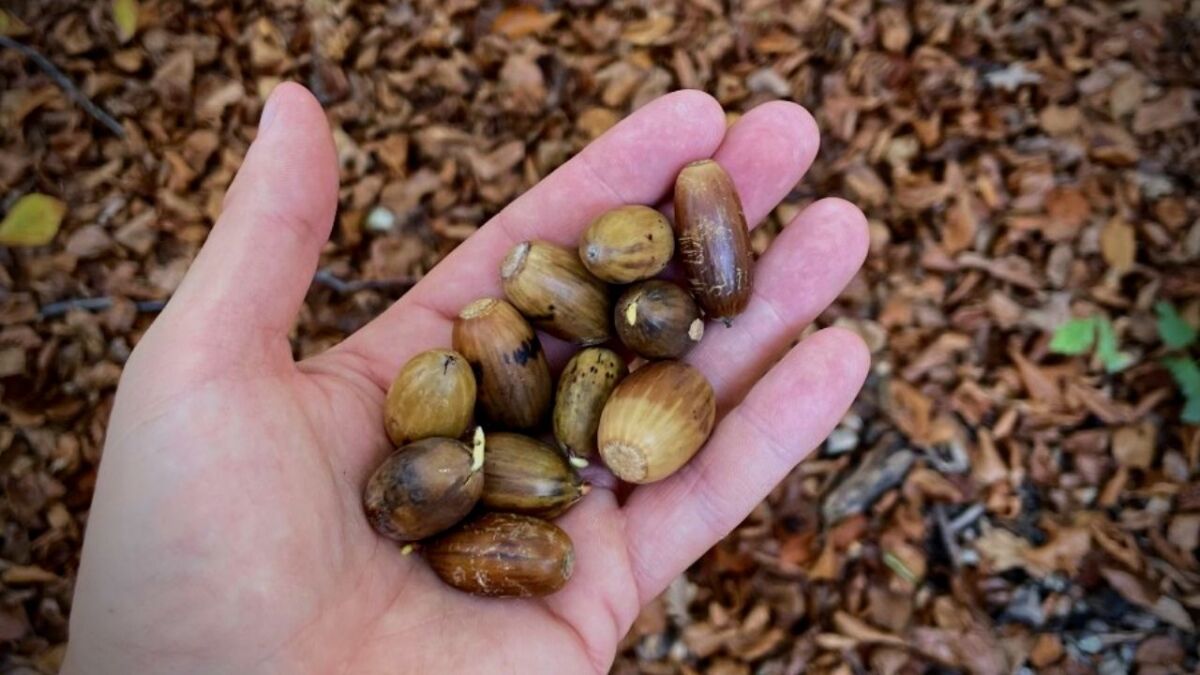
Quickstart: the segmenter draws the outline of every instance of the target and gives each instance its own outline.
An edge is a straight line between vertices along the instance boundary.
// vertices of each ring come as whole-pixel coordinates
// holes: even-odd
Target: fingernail
[[[279,107],[276,93],[274,90],[268,98],[261,115],[258,131],[259,135],[266,133],[273,122],[278,113]]]

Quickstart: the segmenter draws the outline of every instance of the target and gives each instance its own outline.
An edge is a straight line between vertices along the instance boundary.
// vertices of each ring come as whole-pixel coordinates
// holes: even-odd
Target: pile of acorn
[[[658,211],[640,204],[615,208],[590,223],[576,252],[541,240],[519,243],[505,257],[499,270],[507,300],[485,297],[466,305],[453,324],[453,350],[430,350],[405,363],[387,394],[384,427],[397,449],[377,468],[365,487],[364,504],[369,521],[380,534],[400,542],[422,542],[421,551],[437,575],[452,587],[474,594],[501,597],[543,596],[559,590],[570,577],[574,556],[571,539],[549,520],[565,512],[589,491],[578,471],[597,455],[617,478],[637,484],[661,480],[682,467],[704,445],[714,424],[715,404],[712,386],[698,370],[680,360],[702,338],[705,318],[728,322],[746,306],[751,292],[751,254],[745,216],[731,179],[714,160],[702,160],[684,167],[674,184],[675,227]],[[564,367],[555,392],[536,329],[584,347]],[[677,249],[691,293],[671,281],[655,279],[670,263]],[[623,346],[639,357],[631,374],[619,351],[598,345],[611,341],[614,329]],[[552,429],[557,448],[536,438],[553,404]],[[624,286],[614,306],[608,284]],[[477,414],[488,431],[473,425]]]

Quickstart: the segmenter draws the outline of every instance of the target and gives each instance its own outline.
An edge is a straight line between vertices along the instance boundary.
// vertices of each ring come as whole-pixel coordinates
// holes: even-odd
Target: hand
[[[860,267],[868,245],[864,215],[845,201],[830,199],[811,204],[779,235],[757,264],[754,298],[730,329],[714,325],[689,358],[714,384],[720,420],[707,446],[686,468],[663,482],[637,488],[622,505],[609,490],[596,489],[558,522],[576,543],[575,575],[561,592],[540,600],[499,600],[474,598],[445,587],[420,559],[374,533],[363,516],[359,494],[368,475],[389,450],[380,419],[384,391],[401,364],[421,350],[450,346],[451,320],[463,305],[480,296],[500,296],[497,265],[513,243],[535,237],[573,246],[591,217],[622,203],[656,204],[668,197],[676,174],[688,161],[713,156],[732,174],[751,224],[762,220],[804,174],[818,149],[818,132],[810,114],[792,103],[769,103],[749,112],[728,130],[719,104],[701,92],[676,92],[646,105],[502,211],[376,320],[330,351],[296,364],[287,334],[302,303],[335,215],[337,177],[333,147],[323,110],[305,89],[288,83],[277,88],[265,108],[258,136],[226,198],[223,214],[172,300],[135,349],[121,379],[89,522],[71,623],[66,673],[605,672],[639,609],[744,518],[830,431],[856,395],[868,369],[868,353],[856,335],[836,328],[819,331],[782,355],[798,334],[831,302]]]

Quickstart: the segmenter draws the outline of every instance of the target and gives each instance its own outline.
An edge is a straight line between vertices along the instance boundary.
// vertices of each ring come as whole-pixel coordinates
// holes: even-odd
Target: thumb
[[[248,363],[291,364],[287,335],[309,287],[321,249],[329,235],[337,205],[337,169],[334,147],[325,114],[316,99],[302,86],[286,82],[276,87],[264,108],[256,138],[226,196],[223,211],[186,276],[154,327],[168,344],[187,347],[199,357],[212,356],[227,366],[243,366]]]

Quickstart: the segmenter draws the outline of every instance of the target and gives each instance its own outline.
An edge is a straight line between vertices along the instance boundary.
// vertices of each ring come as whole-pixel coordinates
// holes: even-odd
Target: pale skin
[[[223,213],[175,296],[134,350],[120,383],[87,529],[64,673],[190,673],[605,672],[640,609],[737,524],[832,430],[861,387],[869,365],[868,351],[852,332],[827,328],[789,346],[854,276],[867,252],[867,227],[862,213],[844,200],[825,199],[808,206],[787,226],[757,263],[753,300],[730,328],[714,324],[688,359],[711,380],[718,400],[718,424],[707,446],[682,471],[655,485],[638,487],[622,505],[608,489],[596,489],[558,522],[576,543],[575,575],[562,591],[546,599],[500,600],[469,597],[444,586],[421,561],[370,530],[359,497],[367,476],[389,449],[380,416],[386,386],[403,363],[421,350],[449,347],[451,319],[471,299],[501,295],[497,266],[514,243],[535,237],[573,246],[592,218],[622,203],[666,204],[675,174],[690,161],[713,156],[731,173],[752,226],[762,220],[802,177],[816,153],[819,134],[809,113],[782,101],[759,106],[727,129],[719,103],[699,92],[676,92],[644,106],[499,213],[381,316],[332,350],[296,363],[287,340],[335,218],[337,173],[329,128],[320,106],[304,88],[288,83],[276,89],[264,111],[259,134],[225,200]]]

